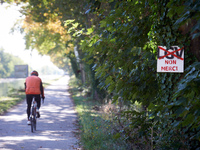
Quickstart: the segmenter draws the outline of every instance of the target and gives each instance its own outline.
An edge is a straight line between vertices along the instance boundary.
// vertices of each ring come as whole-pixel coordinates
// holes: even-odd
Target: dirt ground
[[[51,85],[45,88],[45,101],[42,105],[40,109],[41,118],[37,119],[37,131],[34,133],[31,132],[31,127],[27,125],[26,105],[26,101],[16,106],[11,110],[7,113],[1,116],[0,117],[0,149],[7,150],[52,150],[69,150],[80,149],[78,144],[79,142],[75,135],[78,127],[74,124],[77,120],[77,115],[74,109],[73,103],[67,90],[67,85],[69,78],[68,76],[65,76],[60,79],[56,81]]]

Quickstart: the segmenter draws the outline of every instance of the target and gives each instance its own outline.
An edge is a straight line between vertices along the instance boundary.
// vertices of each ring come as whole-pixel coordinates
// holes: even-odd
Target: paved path
[[[77,128],[74,124],[77,119],[77,115],[74,109],[73,104],[67,91],[67,83],[69,79],[69,76],[65,76],[59,80],[54,82],[51,86],[48,86],[45,90],[45,103],[40,107],[41,118],[38,119],[37,126],[37,130],[35,133],[31,133],[31,127],[26,124],[27,122],[26,107],[26,103],[24,102],[20,104],[14,108],[9,112],[2,116],[0,116],[0,149],[7,150],[51,150],[69,150],[78,149],[78,141],[74,134]]]

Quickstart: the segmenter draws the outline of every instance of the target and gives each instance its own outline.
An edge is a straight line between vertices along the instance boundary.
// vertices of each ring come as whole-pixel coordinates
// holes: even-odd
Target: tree
[[[24,64],[24,62],[19,58],[10,54],[6,53],[5,53],[3,48],[1,48],[0,51],[0,78],[9,77],[14,77],[14,66],[17,65]]]
[[[200,117],[195,113],[199,110],[195,107],[199,105],[198,99],[200,93],[196,90],[199,88],[199,64],[197,60],[199,56],[199,49],[194,49],[195,42],[198,46],[199,31],[197,30],[199,15],[190,16],[184,17],[188,13],[188,6],[193,12],[198,12],[199,8],[194,10],[192,6],[199,7],[197,2],[186,2],[182,1],[177,2],[157,1],[112,1],[109,6],[113,9],[105,17],[103,13],[98,15],[105,18],[95,25],[96,28],[92,28],[88,38],[87,36],[81,45],[87,54],[87,58],[95,64],[93,67],[96,73],[96,77],[100,80],[100,85],[113,95],[114,102],[120,103],[121,100],[124,104],[133,104],[137,101],[143,105],[144,111],[139,112],[129,109],[124,112],[124,116],[132,116],[126,120],[132,120],[126,124],[131,128],[123,128],[120,133],[125,132],[125,138],[129,139],[130,143],[134,143],[135,139],[131,135],[137,129],[139,134],[147,141],[152,131],[151,129],[156,128],[155,133],[160,133],[153,138],[157,145],[155,147],[149,140],[149,148],[161,147],[167,149],[172,148],[188,147],[189,149],[198,147],[198,129],[197,125],[200,119],[193,119]],[[157,45],[165,45],[168,47],[172,45],[179,45],[185,47],[185,67],[187,68],[185,74],[166,74],[156,73],[156,69]],[[103,12],[100,7],[107,1],[100,1],[100,6],[96,7],[96,13]],[[190,29],[182,27],[188,24]],[[193,135],[193,139],[189,139],[189,134]],[[185,35],[193,35],[193,39]],[[190,19],[195,19],[195,25]],[[143,143],[145,148],[148,145]],[[178,16],[176,10],[179,10]],[[187,109],[189,107],[190,114]],[[159,135],[163,135],[160,139]],[[193,55],[189,52],[193,52]]]
[[[99,96],[101,92],[97,86],[99,85],[109,97],[112,102],[118,104],[122,104],[126,109],[122,113],[124,120],[123,124],[120,124],[119,134],[133,147],[134,144],[139,145],[144,149],[197,149],[199,144],[199,121],[200,117],[199,108],[199,85],[200,80],[199,47],[200,36],[199,29],[200,22],[199,9],[199,1],[172,1],[161,0],[149,1],[143,0],[139,1],[123,0],[95,0],[73,1],[69,0],[49,1],[36,1],[30,0],[28,4],[23,10],[31,26],[27,33],[27,44],[37,48],[41,53],[50,54],[54,54],[58,52],[63,52],[70,58],[75,74],[79,65],[84,63],[84,70],[88,75],[86,79],[90,83],[86,86],[92,86],[93,93],[99,91]],[[158,44],[169,47],[175,45],[184,46],[185,52],[185,73],[181,74],[159,73],[156,72],[157,49]],[[53,21],[53,24],[59,23],[59,28],[63,30],[69,37],[62,40],[61,33],[53,30],[53,32],[48,27]],[[134,109],[134,105],[137,101],[144,108],[139,111]],[[78,47],[77,51],[80,59],[80,64],[77,60],[74,51],[74,46]],[[69,46],[69,42],[72,44],[71,49],[66,52],[65,45]],[[135,141],[135,130],[138,134]],[[59,45],[58,50],[55,45]]]

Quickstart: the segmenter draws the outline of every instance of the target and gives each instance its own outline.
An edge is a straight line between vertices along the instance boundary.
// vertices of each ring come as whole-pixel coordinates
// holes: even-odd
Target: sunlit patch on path
[[[67,83],[69,79],[69,76],[65,76],[59,80],[55,82],[50,86],[45,89],[45,103],[42,105],[40,111],[42,117],[38,119],[37,126],[37,130],[35,133],[31,133],[30,127],[25,123],[27,122],[26,115],[26,105],[25,101],[12,109],[11,111],[0,117],[0,149],[19,150],[21,149],[26,150],[34,150],[39,149],[52,150],[56,149],[57,150],[61,149],[66,150],[74,149],[78,148],[78,141],[73,132],[76,131],[76,127],[74,124],[77,119],[77,115],[74,109],[73,104],[71,100],[67,91]]]

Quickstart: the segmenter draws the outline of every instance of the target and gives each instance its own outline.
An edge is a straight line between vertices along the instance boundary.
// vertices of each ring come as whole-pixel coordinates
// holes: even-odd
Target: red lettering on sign
[[[176,64],[176,60],[165,60],[165,64]]]
[[[178,66],[163,66],[162,68],[161,66],[161,71],[178,71]]]

